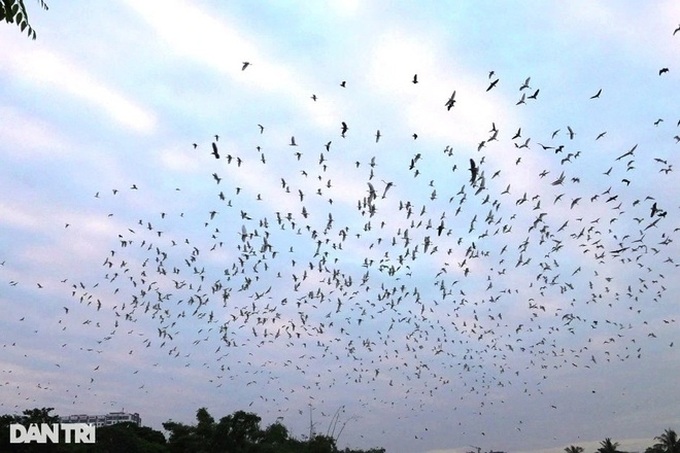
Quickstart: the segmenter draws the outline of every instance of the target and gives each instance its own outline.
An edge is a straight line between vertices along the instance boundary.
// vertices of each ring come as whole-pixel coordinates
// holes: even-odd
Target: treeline
[[[676,432],[668,427],[662,434],[654,438],[655,443],[647,448],[646,447],[645,453],[680,453],[680,441]],[[627,453],[619,450],[620,443],[614,441],[610,438],[604,438],[606,439],[600,442],[600,446],[595,453]],[[571,445],[563,450],[567,453],[584,453],[584,449],[583,447]]]
[[[20,424],[27,428],[32,424],[48,424],[59,423],[59,416],[49,414],[54,408],[24,410],[23,415],[0,415],[0,452],[15,453],[33,452],[76,453],[334,453],[386,453],[384,448],[373,448],[369,450],[338,449],[335,437],[327,435],[314,435],[304,440],[294,438],[283,424],[276,422],[263,429],[260,427],[261,418],[256,414],[243,411],[237,411],[216,421],[205,408],[198,409],[196,417],[197,423],[193,426],[171,421],[165,422],[162,427],[170,433],[168,440],[161,431],[127,422],[96,428],[96,444],[59,443],[37,444],[36,442],[19,444],[10,444],[10,424]]]

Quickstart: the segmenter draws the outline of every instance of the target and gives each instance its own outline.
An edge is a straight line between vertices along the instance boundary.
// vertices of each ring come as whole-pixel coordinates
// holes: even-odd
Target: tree
[[[201,408],[197,411],[196,418],[198,423],[195,428],[195,433],[198,441],[205,451],[212,451],[213,440],[215,436],[215,420],[208,412],[206,408]]]
[[[653,438],[658,441],[651,449],[662,453],[680,453],[680,441],[676,432],[668,427],[661,435]]]
[[[612,442],[611,438],[606,438],[605,440],[600,442],[601,446],[597,451],[599,453],[624,453],[617,450],[619,443],[617,442]]]
[[[276,446],[277,445],[283,445],[287,443],[289,439],[289,435],[288,430],[284,425],[277,421],[266,428],[262,434],[262,441],[263,443]]]
[[[262,431],[259,425],[261,418],[254,413],[250,413],[240,410],[230,415],[221,418],[216,427],[215,438],[215,446],[235,452],[248,451],[253,444],[257,444],[262,437]]]
[[[47,423],[45,424],[59,423],[59,416],[55,415],[50,415],[50,412],[54,410],[54,408],[46,408],[44,407],[39,409],[37,408],[26,410],[23,411],[23,415],[21,418],[21,423],[27,426],[34,423],[36,424]]]
[[[169,452],[178,452],[176,453],[191,451],[200,451],[200,444],[195,433],[195,427],[184,425],[184,424],[171,421],[167,421],[162,424],[164,429],[170,432],[170,436],[168,442]]]
[[[140,427],[131,422],[125,422],[97,428],[96,433],[96,447],[91,451],[89,446],[83,445],[78,450],[79,444],[69,445],[66,447],[71,447],[68,451],[76,452],[81,451],[112,452],[139,453],[164,453],[167,451],[165,443],[165,438],[162,433],[147,427]]]
[[[329,436],[321,435],[317,435],[308,440],[307,445],[307,451],[311,453],[335,453],[338,451],[336,446],[335,439]]]
[[[564,449],[566,453],[583,453],[584,449],[583,447],[571,445],[568,447],[567,447]]]
[[[26,30],[29,37],[36,40],[36,32],[31,26],[28,20],[28,15],[23,0],[0,0],[0,21],[4,21],[8,23],[16,23],[20,28],[22,33]],[[48,10],[47,4],[42,0],[38,0],[39,3],[42,9]]]

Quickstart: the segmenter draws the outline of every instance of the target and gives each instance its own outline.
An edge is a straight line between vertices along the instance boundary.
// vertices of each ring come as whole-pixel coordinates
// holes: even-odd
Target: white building
[[[138,413],[112,412],[105,415],[93,415],[79,414],[60,417],[60,423],[88,423],[93,424],[97,427],[109,426],[117,423],[126,422],[130,422],[134,423],[138,426],[141,426],[141,419]]]

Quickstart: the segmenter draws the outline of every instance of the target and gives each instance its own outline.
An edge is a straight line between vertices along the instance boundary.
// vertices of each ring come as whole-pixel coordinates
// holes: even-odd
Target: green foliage
[[[230,415],[223,417],[217,423],[205,408],[200,408],[196,415],[197,423],[194,427],[170,421],[163,423],[163,427],[170,432],[170,436],[167,447],[169,452],[174,453],[196,452],[205,453],[221,453],[225,452],[236,453],[385,453],[385,449],[373,449],[369,451],[347,449],[343,451],[337,450],[336,439],[331,436],[317,435],[305,441],[299,440],[291,437],[286,427],[277,421],[264,429],[260,427],[261,418],[253,413],[242,411],[237,411]]]
[[[55,409],[42,407],[23,411],[22,415],[0,415],[0,451],[6,452],[105,453],[311,453],[385,453],[385,448],[372,448],[368,450],[337,449],[337,439],[331,435],[315,435],[304,441],[291,436],[287,428],[278,421],[263,429],[259,426],[262,418],[252,412],[237,411],[216,421],[206,408],[199,408],[196,414],[196,425],[187,425],[171,421],[164,422],[163,427],[171,434],[167,442],[162,432],[128,422],[97,428],[96,435],[96,444],[67,444],[49,445],[21,444],[9,445],[9,426],[16,422],[28,427],[32,423],[59,423],[59,416],[49,414]],[[675,431],[669,428],[653,439],[657,442],[644,453],[680,453],[680,441]],[[618,450],[619,443],[607,438],[600,443],[597,453],[623,453]],[[582,447],[571,445],[563,450],[567,453],[584,453]]]
[[[31,26],[28,20],[28,15],[23,0],[0,0],[0,21],[4,21],[8,23],[15,23],[20,28],[21,32],[26,31],[29,37],[36,40],[36,32]],[[39,3],[42,9],[47,10],[48,6],[43,0],[39,0]]]
[[[609,438],[605,438],[605,440],[600,442],[601,447],[596,451],[599,453],[623,453],[618,450],[619,443],[618,442],[614,442]]]
[[[676,432],[668,427],[660,436],[654,437],[658,442],[651,447],[647,449],[646,453],[680,453],[680,441]]]
[[[96,429],[96,441],[95,445],[82,445],[79,447],[86,447],[79,450],[85,453],[163,453],[167,452],[165,438],[162,433],[147,427],[140,427],[131,422],[124,422]],[[77,443],[72,445],[76,447]]]
[[[567,447],[564,449],[566,453],[583,453],[584,449],[583,447],[571,445],[568,447]]]

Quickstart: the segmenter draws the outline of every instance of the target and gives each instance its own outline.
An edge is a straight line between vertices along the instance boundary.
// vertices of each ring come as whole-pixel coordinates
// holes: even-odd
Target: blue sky
[[[396,452],[462,452],[479,445],[483,450],[558,451],[573,443],[595,451],[598,441],[610,436],[628,450],[641,450],[667,427],[678,429],[678,393],[677,246],[677,92],[680,7],[671,2],[313,2],[190,2],[164,1],[50,4],[49,12],[27,5],[38,39],[32,42],[12,26],[0,27],[0,296],[0,413],[50,405],[62,414],[139,411],[144,423],[158,429],[170,417],[189,424],[200,406],[218,418],[240,409],[253,410],[268,424],[280,417],[296,436],[308,435],[310,406],[316,431],[326,433],[334,413],[342,407],[340,446],[383,447]],[[479,168],[479,178],[470,184],[470,158]],[[456,103],[449,112],[444,105],[454,90]]]

